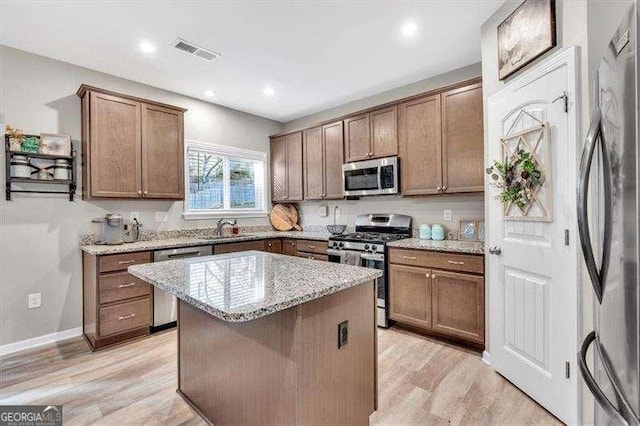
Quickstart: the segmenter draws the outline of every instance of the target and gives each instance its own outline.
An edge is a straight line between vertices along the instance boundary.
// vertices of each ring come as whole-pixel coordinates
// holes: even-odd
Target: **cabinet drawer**
[[[302,251],[303,252],[323,254],[327,254],[328,243],[324,241],[297,240],[296,247],[298,252]]]
[[[315,260],[328,261],[328,255],[324,254],[311,253],[298,251],[296,256]]]
[[[406,249],[390,248],[389,253],[390,263],[450,270],[468,272],[482,274],[484,271],[484,256],[463,255],[458,254]]]
[[[99,262],[99,268],[100,272],[120,271],[125,270],[130,266],[136,264],[142,264],[151,262],[151,252],[135,252],[133,253],[128,253],[113,255],[101,256]]]
[[[150,285],[126,272],[118,272],[116,273],[101,275],[99,278],[99,303],[103,304],[137,297],[150,295]]]
[[[151,317],[151,309],[150,298],[140,300],[127,302],[112,306],[100,308],[99,313],[99,333],[101,337],[119,333],[138,328],[149,326]]]
[[[214,247],[214,254],[222,254],[253,250],[260,251],[265,251],[265,240],[255,240],[257,241],[252,241],[233,243],[228,243],[216,245]]]

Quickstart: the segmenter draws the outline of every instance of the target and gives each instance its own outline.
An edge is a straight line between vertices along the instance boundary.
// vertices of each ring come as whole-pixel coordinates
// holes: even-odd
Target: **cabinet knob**
[[[148,192],[147,190],[144,190],[143,193],[145,196],[149,193]]]
[[[434,274],[432,274],[431,277],[432,279],[436,279],[436,275]]]
[[[142,195],[142,191],[138,190],[137,193],[138,195]]]
[[[443,186],[445,187],[442,187],[442,191],[445,192],[446,192],[448,187],[447,186]]]
[[[438,186],[437,189],[438,192],[442,192],[442,187]]]

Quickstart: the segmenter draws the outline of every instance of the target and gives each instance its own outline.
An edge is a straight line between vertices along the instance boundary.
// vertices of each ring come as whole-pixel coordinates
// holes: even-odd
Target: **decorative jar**
[[[432,233],[431,226],[427,224],[421,224],[419,228],[419,238],[422,239],[431,239],[432,237]]]
[[[29,164],[29,160],[27,156],[21,155],[11,155],[11,164],[10,171],[11,177],[26,178],[31,178],[31,168]]]
[[[431,235],[432,239],[436,241],[440,241],[445,239],[445,231],[443,226],[438,224],[434,224],[433,226],[432,224]]]
[[[71,170],[68,161],[65,159],[56,159],[54,164],[53,171],[53,176],[54,180],[71,180]]]

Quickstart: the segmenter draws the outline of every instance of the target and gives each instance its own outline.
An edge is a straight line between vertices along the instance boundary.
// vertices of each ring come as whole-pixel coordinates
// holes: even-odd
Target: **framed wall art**
[[[526,0],[497,27],[498,45],[499,79],[503,80],[551,49],[556,46],[555,0]]]
[[[42,133],[40,136],[40,153],[44,154],[66,156],[71,156],[71,139],[70,135],[66,135],[50,134]]]

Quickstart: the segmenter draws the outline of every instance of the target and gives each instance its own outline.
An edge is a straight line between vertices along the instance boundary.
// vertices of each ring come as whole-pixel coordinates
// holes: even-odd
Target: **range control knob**
[[[376,248],[377,248],[376,245],[372,245],[371,247],[371,251],[374,252],[375,252]]]
[[[367,244],[365,244],[364,249],[364,250],[368,250],[369,249],[369,245]]]
[[[344,247],[344,242],[341,242],[338,244],[340,248]]]

